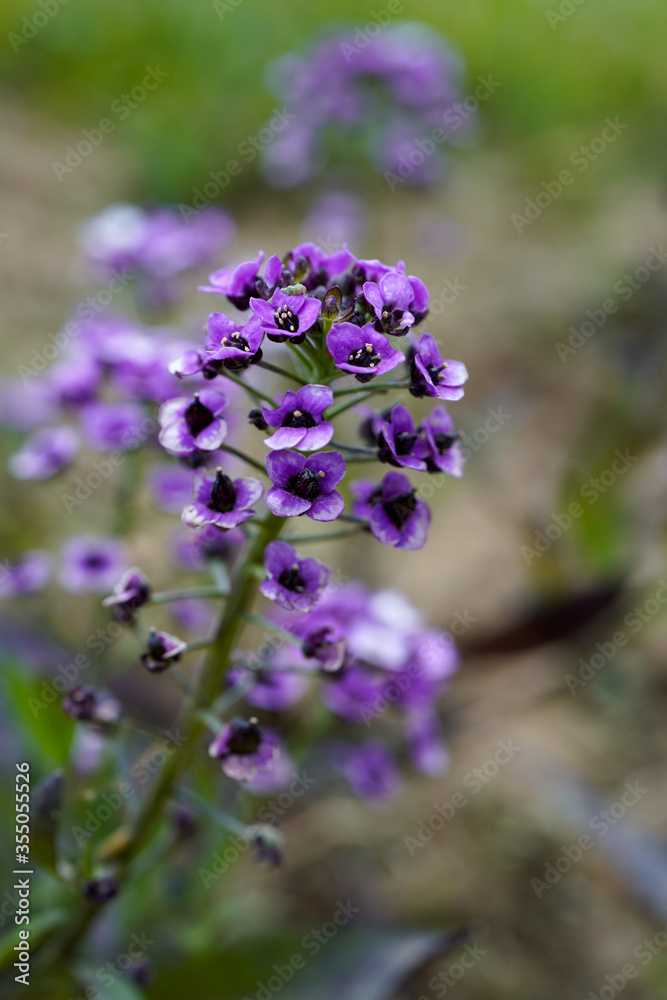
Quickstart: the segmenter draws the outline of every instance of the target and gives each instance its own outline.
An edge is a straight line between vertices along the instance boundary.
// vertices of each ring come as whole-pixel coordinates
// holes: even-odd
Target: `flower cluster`
[[[164,207],[145,209],[130,204],[121,203],[110,206],[82,226],[80,241],[82,253],[93,273],[99,280],[106,282],[118,272],[131,275],[139,281],[144,298],[157,304],[172,303],[178,291],[176,280],[180,275],[212,261],[232,239],[236,227],[230,216],[219,208],[210,207],[185,221],[175,209]]]
[[[138,661],[153,678],[167,672],[189,693],[180,718],[193,748],[204,726],[211,730],[207,748],[226,776],[256,795],[274,794],[295,779],[284,714],[316,689],[335,729],[328,753],[332,765],[363,798],[383,800],[396,790],[404,758],[424,774],[439,774],[447,763],[437,705],[459,663],[451,636],[425,627],[418,612],[395,590],[373,593],[360,583],[340,584],[331,568],[309,553],[311,544],[351,535],[410,552],[426,545],[432,515],[415,477],[462,476],[464,455],[446,403],[461,399],[468,375],[463,363],[442,357],[438,342],[425,330],[430,297],[424,282],[403,265],[356,257],[346,245],[333,254],[305,241],[282,255],[264,255],[211,273],[201,301],[222,301],[224,308],[209,315],[203,344],[116,318],[95,318],[31,389],[30,415],[19,406],[6,419],[33,434],[9,463],[15,476],[47,480],[71,462],[81,442],[117,458],[144,445],[160,450],[161,464],[149,464],[148,475],[157,507],[182,518],[174,561],[189,572],[209,571],[212,582],[189,589],[156,590],[153,578],[131,564],[125,543],[116,537],[75,536],[63,543],[57,579],[69,593],[100,592],[116,633],[135,637]],[[91,685],[72,687],[62,705],[70,717],[107,740],[129,724],[118,699]],[[0,572],[0,597],[22,596],[43,588],[54,570],[49,553],[34,549]],[[274,835],[265,831],[254,844],[258,855],[275,863],[280,852]],[[157,604],[170,604],[175,634],[145,618]],[[249,622],[264,628],[266,639],[256,653],[244,647]],[[165,770],[164,802],[191,751]],[[126,463],[125,489],[134,488],[141,464]],[[109,898],[102,870],[95,873],[97,903]],[[200,671],[187,672],[191,653],[207,649]],[[269,607],[264,616],[252,610],[256,596]],[[147,798],[142,809],[158,809],[160,795]],[[150,831],[152,818],[141,815],[136,828]],[[141,838],[127,846],[128,856],[141,849]],[[398,726],[381,726],[386,711]],[[222,603],[216,622],[210,608]],[[419,406],[418,418],[405,403]]]
[[[277,92],[295,117],[263,150],[264,171],[269,182],[278,187],[292,187],[316,175],[332,160],[355,150],[370,159],[375,170],[394,173],[406,162],[410,170],[403,174],[411,184],[426,184],[441,176],[446,159],[434,144],[431,156],[421,158],[416,167],[409,157],[438,128],[444,138],[451,138],[461,121],[453,109],[460,95],[457,82],[462,64],[436,32],[421,23],[389,24],[371,34],[360,30],[338,33],[319,42],[303,55],[291,53],[274,64],[271,75]]]

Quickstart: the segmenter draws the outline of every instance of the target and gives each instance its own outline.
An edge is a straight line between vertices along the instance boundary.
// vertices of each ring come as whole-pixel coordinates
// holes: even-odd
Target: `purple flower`
[[[400,404],[393,407],[388,416],[381,422],[378,437],[378,459],[383,462],[416,470],[424,470],[428,467],[425,459],[421,457],[416,447],[419,443],[419,433],[415,428],[412,416],[409,410]]]
[[[123,542],[115,538],[105,538],[83,535],[70,538],[61,549],[62,562],[59,578],[62,585],[67,590],[79,593],[88,591],[107,592],[113,587],[126,566],[126,552]]]
[[[259,270],[264,260],[265,255],[261,250],[255,260],[244,262],[234,267],[225,267],[209,275],[210,284],[206,286],[199,286],[199,290],[212,293],[224,294],[237,309],[244,311],[249,308],[251,298],[260,295],[267,300],[282,278],[282,264],[277,255],[273,255],[267,262],[263,279],[259,277]]]
[[[388,799],[397,791],[400,781],[397,767],[393,757],[381,743],[369,742],[361,746],[339,745],[335,750],[333,756],[334,766],[343,773],[353,790],[359,797],[371,800],[380,801]]]
[[[255,718],[247,720],[237,716],[224,726],[220,734],[214,739],[209,748],[209,755],[222,761],[223,771],[230,777],[239,781],[250,781],[258,771],[270,764],[277,751],[277,744],[264,734]]]
[[[363,292],[367,302],[371,305],[376,317],[375,328],[379,331],[395,335],[403,335],[415,323],[415,318],[409,309],[414,297],[414,290],[410,282],[404,275],[394,272],[389,272],[380,278],[379,283],[366,281],[363,286]]]
[[[469,379],[467,369],[461,362],[442,359],[437,343],[431,335],[424,334],[418,339],[414,339],[407,355],[411,381],[410,390],[412,395],[419,398],[427,395],[446,400],[457,400],[462,398],[464,394],[463,384]]]
[[[62,708],[72,718],[78,721],[107,724],[115,723],[119,718],[121,713],[121,705],[114,696],[105,691],[86,686],[78,686],[70,690],[62,702]]]
[[[335,676],[322,690],[322,699],[329,709],[348,721],[356,724],[367,723],[377,715],[378,704],[381,699],[383,681],[381,675],[359,666],[354,665],[345,669],[339,677]]]
[[[132,567],[125,572],[113,589],[113,594],[102,601],[103,606],[112,608],[116,617],[128,624],[132,624],[135,619],[134,612],[149,601],[151,594],[151,586],[145,574],[138,567]]]
[[[329,387],[321,385],[308,385],[296,391],[288,390],[281,405],[272,411],[263,405],[262,410],[264,419],[268,425],[279,429],[265,441],[269,448],[275,450],[291,448],[298,448],[303,451],[314,451],[326,446],[333,436],[334,429],[332,424],[323,420],[323,411],[333,403],[333,392]]]
[[[240,667],[229,672],[229,681],[234,687],[247,682],[252,676],[255,682],[245,695],[245,700],[255,707],[268,711],[277,712],[286,710],[298,702],[304,694],[307,686],[307,678],[303,676],[285,669],[270,670],[250,670]]]
[[[226,369],[233,371],[242,370],[250,364],[261,360],[261,345],[264,334],[261,322],[256,317],[244,326],[237,325],[222,313],[211,313],[208,318],[205,357],[208,363],[212,361],[221,362]]]
[[[116,403],[96,402],[87,405],[80,413],[88,445],[93,449],[105,451],[123,451],[137,447],[146,436],[142,428],[146,415],[144,409],[138,403]]]
[[[331,578],[331,570],[322,563],[313,558],[299,559],[294,548],[285,541],[273,541],[266,546],[264,564],[268,577],[260,585],[260,591],[268,599],[273,601],[286,610],[295,610],[306,611],[317,602]]]
[[[182,520],[192,527],[199,527],[205,524],[213,524],[225,530],[234,528],[250,519],[256,512],[250,508],[261,499],[265,489],[259,480],[252,478],[238,478],[233,481],[218,467],[213,478],[204,478],[196,489],[195,500],[183,509]]]
[[[182,397],[169,400],[161,406],[158,417],[161,428],[159,440],[163,447],[171,453],[180,456],[188,456],[202,452],[214,451],[220,447],[227,434],[227,425],[222,416],[226,403],[224,395],[212,389],[206,389],[199,393],[195,393],[193,399]]]
[[[178,662],[187,644],[177,637],[166,632],[151,629],[148,637],[146,650],[140,656],[141,663],[151,672],[160,672],[166,669],[173,663]]]
[[[0,565],[0,599],[7,599],[30,594],[42,590],[49,581],[52,570],[52,558],[48,552],[40,550],[32,550],[25,553],[14,562],[6,561]]]
[[[321,303],[319,299],[300,294],[287,294],[280,289],[276,289],[269,303],[256,297],[250,300],[250,307],[260,321],[263,331],[273,340],[279,342],[291,339],[302,340],[307,332],[313,327],[320,313]]]
[[[184,505],[192,498],[193,472],[181,466],[164,463],[152,466],[149,471],[149,478],[153,501],[163,512],[171,514],[180,513]]]
[[[439,722],[431,705],[423,708],[411,711],[406,720],[406,732],[413,761],[418,770],[425,774],[433,777],[441,775],[447,770],[449,763],[449,756],[442,740]]]
[[[327,347],[338,369],[354,374],[358,382],[367,383],[378,375],[391,371],[405,360],[402,352],[393,348],[385,336],[375,330],[371,324],[360,327],[348,322],[341,322],[333,326],[326,338]]]
[[[330,521],[336,519],[345,507],[343,497],[335,489],[345,475],[346,467],[342,455],[336,451],[318,453],[307,458],[295,451],[275,451],[266,456],[267,473],[274,484],[266,494],[265,503],[274,514],[281,517],[291,517],[304,514],[317,521]]]
[[[25,441],[22,448],[9,459],[8,466],[10,472],[16,479],[37,480],[48,479],[70,464],[80,445],[79,435],[73,428],[66,426],[44,428],[36,431]]]
[[[357,516],[368,516],[370,529],[374,536],[384,544],[407,550],[421,549],[426,542],[431,516],[430,507],[417,496],[407,477],[401,473],[390,472],[384,478],[379,486],[368,482],[358,482],[352,485],[353,492],[357,500],[354,511]]]
[[[309,659],[315,659],[326,674],[334,674],[340,671],[346,665],[349,655],[349,649],[347,640],[343,635],[335,639],[336,631],[331,625],[315,626],[307,631],[303,639],[301,649],[303,656]]]
[[[49,394],[58,405],[66,405],[79,406],[92,400],[95,396],[102,378],[103,370],[98,358],[87,349],[68,356],[51,367],[47,375],[48,389]]]
[[[429,417],[422,422],[422,436],[417,447],[417,454],[425,460],[427,472],[444,472],[456,477],[462,477],[466,456],[458,440],[459,436],[454,429],[454,423],[445,408],[439,406],[434,409]]]

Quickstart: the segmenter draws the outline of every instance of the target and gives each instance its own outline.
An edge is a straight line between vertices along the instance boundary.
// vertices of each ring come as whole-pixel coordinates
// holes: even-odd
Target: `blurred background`
[[[149,955],[157,973],[147,998],[247,996],[351,895],[360,900],[369,937],[356,958],[327,952],[328,982],[307,996],[502,999],[667,996],[667,689],[665,583],[667,214],[664,162],[667,151],[667,7],[656,0],[470,0],[465,4],[403,0],[389,17],[421,22],[442,35],[457,57],[460,98],[487,86],[442,173],[424,185],[404,184],[365,164],[337,164],[295,187],[274,188],[262,157],[247,158],[209,200],[232,215],[237,233],[219,258],[195,271],[182,313],[194,331],[208,312],[195,288],[215,266],[287,249],[300,239],[351,243],[358,255],[405,263],[429,285],[432,306],[427,328],[472,375],[456,414],[469,454],[465,477],[434,493],[432,541],[421,553],[395,553],[368,540],[322,553],[330,564],[375,586],[399,585],[433,625],[456,634],[463,664],[442,707],[452,764],[442,778],[406,776],[397,797],[378,807],[355,798],[339,784],[296,803],[282,821],[287,843],[285,864],[269,873],[244,856],[207,892],[197,925],[184,925],[176,906]],[[113,3],[5,0],[0,11],[0,117],[1,378],[10,381],[95,286],[80,263],[79,232],[84,221],[116,201],[194,206],[212,172],[220,174],[284,103],[269,69],[272,59],[306,48],[331,27],[364,33],[388,4],[293,0],[287,7],[263,0],[119,0]],[[61,655],[93,627],[96,602],[55,596],[48,624],[40,598],[0,607],[4,678],[3,771],[11,780],[14,761],[28,754],[38,779],[60,765],[73,728],[54,711],[38,721],[20,707]],[[0,553],[13,560],[25,549],[57,546],[73,530],[61,504],[62,485],[17,482],[3,474]],[[158,909],[187,891],[188,854],[144,912],[133,896],[92,941],[90,962],[103,962],[110,939],[119,953],[130,930],[150,931]],[[175,521],[143,505],[131,538],[134,558],[169,585],[167,542]],[[124,116],[112,111],[114,129],[72,168],[66,156],[151,69],[164,78]],[[153,690],[115,647],[109,654],[113,690],[167,720],[171,704],[149,705]],[[110,525],[118,498],[110,487],[74,515],[79,532]],[[465,944],[439,956],[427,932],[465,929],[471,958],[459,965]],[[331,188],[347,197],[348,218],[308,215]],[[24,437],[14,425],[2,435],[3,468]],[[136,996],[120,978],[103,997]],[[362,963],[385,972],[384,993]],[[302,994],[283,984],[283,997]]]

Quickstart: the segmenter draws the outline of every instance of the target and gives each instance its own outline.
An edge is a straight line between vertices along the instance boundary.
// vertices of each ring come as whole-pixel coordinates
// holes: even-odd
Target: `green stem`
[[[276,405],[275,401],[269,396],[261,391],[251,386],[238,376],[226,370],[223,371],[224,376],[242,387],[252,396],[253,396],[256,402],[261,401],[267,402],[271,407],[275,407]]]
[[[297,536],[289,539],[290,544],[302,544],[339,539],[349,537],[358,534],[361,528],[327,533],[302,536]]]
[[[296,375],[268,362],[260,361],[257,366],[282,376],[283,377],[298,383],[299,387],[303,387],[303,380]]]
[[[158,604],[190,598],[209,597],[223,597],[227,596],[215,585],[204,585],[186,590],[178,590],[159,592],[153,594],[148,603]]]

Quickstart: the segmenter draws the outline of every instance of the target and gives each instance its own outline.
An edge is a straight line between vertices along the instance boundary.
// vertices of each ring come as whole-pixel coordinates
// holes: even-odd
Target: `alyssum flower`
[[[151,672],[161,672],[180,659],[180,658],[187,645],[181,639],[164,631],[159,631],[151,629],[148,637],[146,649],[140,656],[141,663]]]
[[[408,478],[400,472],[390,472],[385,476],[380,485],[368,482],[357,482],[351,485],[357,501],[353,509],[354,515],[369,518],[369,527],[374,536],[384,544],[403,549],[413,550],[422,548],[426,541],[431,517],[430,507],[418,497]]]
[[[464,394],[463,384],[469,379],[467,369],[461,362],[442,359],[437,343],[430,334],[424,334],[418,339],[413,339],[406,358],[410,373],[410,393],[416,397],[430,396],[445,400],[457,400],[462,398]]]
[[[331,578],[331,570],[322,563],[313,558],[299,559],[295,550],[291,545],[283,541],[273,541],[267,545],[265,552],[264,566],[268,576],[260,585],[260,591],[267,598],[287,610],[308,610],[317,602]]]
[[[191,527],[199,527],[205,524],[211,524],[225,530],[234,528],[253,517],[256,512],[251,507],[262,498],[264,487],[259,480],[252,478],[238,478],[233,481],[218,467],[213,478],[204,477],[195,490],[195,500],[183,509],[182,520]]]
[[[326,338],[327,347],[338,369],[355,375],[358,382],[367,383],[377,376],[391,371],[405,360],[403,353],[392,347],[384,334],[377,332],[371,323],[361,327],[349,322],[341,322],[333,326]]]
[[[255,718],[247,720],[237,716],[226,725],[209,746],[209,755],[220,760],[224,772],[230,777],[239,781],[250,781],[258,771],[268,766],[277,752],[277,745],[264,734]]]
[[[344,477],[346,470],[345,462],[341,454],[335,451],[318,453],[307,458],[295,451],[275,451],[266,456],[267,471],[274,486],[269,489],[264,502],[275,515],[282,517],[292,517],[304,514],[316,521],[329,521],[336,519],[344,508],[344,499],[335,488]]]
[[[207,389],[195,394],[193,398],[181,397],[168,400],[160,409],[158,417],[161,429],[158,439],[165,449],[175,455],[185,457],[218,449],[226,437],[227,425],[222,415],[226,406],[226,400],[223,394],[213,389]]]
[[[333,425],[323,419],[323,411],[334,402],[333,391],[327,386],[310,384],[296,391],[288,390],[280,406],[275,410],[262,406],[262,415],[267,425],[278,430],[265,440],[266,445],[273,450],[296,448],[305,451],[314,451],[326,446],[333,436],[334,430]]]
[[[269,303],[258,298],[250,298],[250,306],[254,314],[259,320],[263,330],[272,341],[280,342],[291,339],[297,342],[303,339],[308,331],[313,327],[320,313],[321,304],[319,299],[306,296],[304,286],[290,286],[294,289],[301,287],[301,292],[289,294],[280,289],[276,289]]]
[[[111,607],[116,617],[130,624],[135,620],[134,612],[149,601],[151,594],[151,586],[145,574],[136,566],[128,569],[114,587],[112,595],[104,599],[102,603],[104,607]]]

